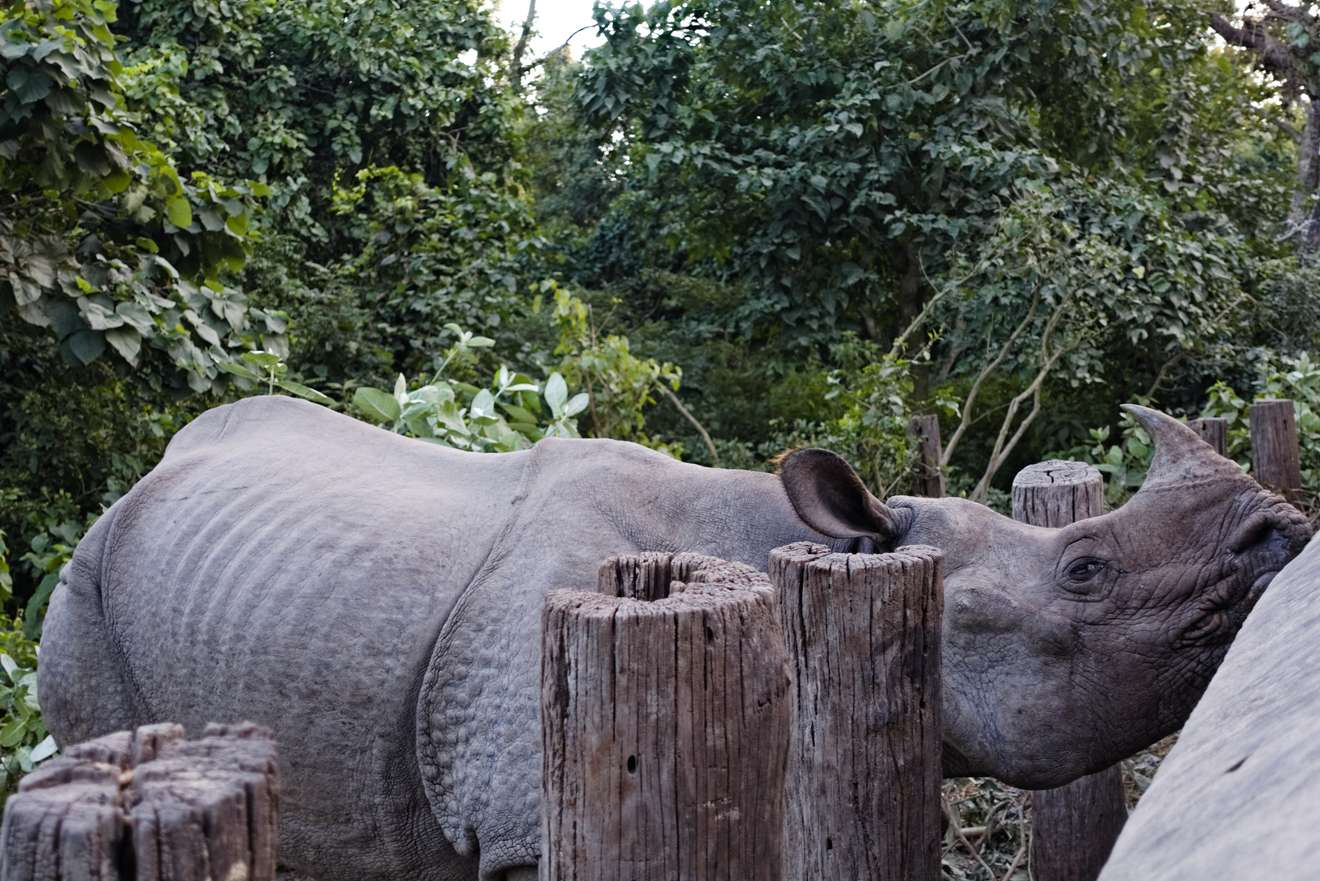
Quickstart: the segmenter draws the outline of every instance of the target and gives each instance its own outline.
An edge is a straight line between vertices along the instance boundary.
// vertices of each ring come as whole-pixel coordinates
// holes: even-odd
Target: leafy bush
[[[70,560],[78,543],[99,515],[93,513],[83,522],[67,520],[50,526],[32,538],[30,550],[21,557],[36,578],[40,579],[36,589],[26,604],[23,616],[23,633],[26,638],[35,642],[39,638],[47,604],[58,583],[61,571]]]
[[[164,374],[198,392],[209,389],[230,349],[280,344],[285,322],[278,313],[249,308],[241,292],[225,285],[224,276],[240,271],[246,259],[252,210],[270,190],[262,183],[222,182],[199,170],[183,176],[161,149],[140,135],[135,117],[125,108],[121,66],[109,26],[116,21],[116,4],[103,0],[38,0],[0,7],[0,77],[8,86],[0,103],[0,241],[0,308],[31,324],[50,329],[70,363],[89,365],[109,350],[134,367],[155,349],[170,369]]]
[[[540,314],[545,296],[553,296],[553,305],[549,310],[559,337],[553,353],[559,358],[557,368],[571,384],[586,388],[591,435],[632,441],[680,456],[682,447],[652,438],[646,429],[646,410],[656,403],[656,391],[670,396],[680,388],[682,372],[675,364],[640,357],[632,352],[628,338],[619,334],[600,334],[591,307],[580,297],[549,280],[542,282],[532,305],[533,314]]]
[[[447,372],[472,359],[475,351],[495,345],[491,338],[474,335],[451,323],[445,327],[457,336],[430,380],[410,389],[406,376],[400,374],[392,392],[367,386],[357,389],[353,399],[354,409],[368,420],[382,425],[397,433],[464,450],[498,452],[524,449],[543,437],[578,437],[575,417],[588,407],[588,395],[581,393],[569,398],[566,380],[557,372],[551,374],[543,386],[500,363],[488,388],[451,378]]]
[[[1225,381],[1218,381],[1207,390],[1206,399],[1199,412],[1200,417],[1220,417],[1227,420],[1226,454],[1249,473],[1251,465],[1250,406],[1252,400],[1279,398],[1293,400],[1295,408],[1301,455],[1303,502],[1312,506],[1320,493],[1320,367],[1307,352],[1294,357],[1264,355],[1258,380],[1244,397]],[[1106,498],[1111,507],[1119,505],[1138,489],[1145,478],[1154,450],[1150,437],[1131,415],[1124,413],[1120,419],[1117,442],[1111,442],[1111,428],[1090,429],[1088,442],[1050,455],[1090,462],[1106,474]]]
[[[56,753],[57,749],[43,722],[38,701],[36,675],[37,651],[36,641],[25,634],[22,619],[0,616],[0,721],[0,773],[0,802],[6,799],[16,785],[19,777]]]

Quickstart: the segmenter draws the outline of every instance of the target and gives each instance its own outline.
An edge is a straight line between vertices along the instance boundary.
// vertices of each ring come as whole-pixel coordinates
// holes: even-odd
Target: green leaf
[[[462,436],[466,436],[470,433],[458,410],[456,402],[448,401],[438,407],[436,411],[437,417],[441,424],[452,433]]]
[[[240,357],[244,361],[268,370],[276,367],[280,365],[282,359],[276,354],[272,352],[263,350],[244,352]]]
[[[487,389],[481,389],[473,399],[470,405],[470,417],[474,419],[491,420],[498,418],[495,409],[495,400],[493,394]]]
[[[26,67],[17,66],[10,69],[5,82],[22,104],[30,104],[42,100],[50,91],[54,83],[44,72]]]
[[[545,387],[544,396],[555,417],[562,417],[565,404],[568,396],[566,382],[560,373],[556,372],[549,377]]]
[[[379,389],[368,387],[361,387],[354,393],[353,404],[357,409],[376,421],[394,423],[399,417],[401,412],[399,403],[395,397]]]
[[[131,365],[136,366],[142,343],[142,336],[139,331],[131,327],[116,327],[105,332],[106,341]]]
[[[31,750],[30,758],[33,763],[39,763],[52,756],[58,752],[58,747],[52,735],[48,735],[44,739]]]
[[[88,365],[95,361],[104,351],[106,342],[103,334],[88,330],[81,330],[70,336],[65,342],[71,355],[81,364]]]
[[[106,176],[102,181],[103,185],[108,193],[113,195],[125,191],[131,182],[132,178],[127,172],[121,171],[114,171]]]
[[[589,396],[585,393],[579,393],[568,401],[564,409],[563,417],[572,417],[586,409],[589,403]]]
[[[261,379],[260,374],[245,365],[238,362],[230,361],[218,361],[215,366],[223,372],[246,379],[256,381]]]
[[[327,406],[333,405],[334,401],[324,394],[308,386],[289,380],[280,380],[275,383],[280,388],[286,390],[297,396],[313,402]]]
[[[181,229],[185,229],[192,225],[193,213],[189,201],[184,196],[174,196],[167,200],[166,205],[167,217],[173,225]]]
[[[47,601],[59,583],[59,574],[57,570],[45,576],[29,601],[24,612],[24,633],[28,639],[35,640],[40,636],[42,617]]]
[[[0,747],[13,748],[21,742],[26,732],[26,720],[22,718],[13,718],[0,729]]]

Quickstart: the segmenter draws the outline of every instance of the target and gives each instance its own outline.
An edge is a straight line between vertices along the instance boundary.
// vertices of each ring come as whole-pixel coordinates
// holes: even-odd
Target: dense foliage
[[[596,49],[533,59],[478,0],[19,0],[0,6],[0,579],[4,781],[49,753],[29,676],[45,604],[84,529],[160,457],[171,435],[203,409],[254,392],[294,393],[410,436],[471,450],[516,450],[549,435],[607,436],[640,442],[700,463],[760,469],[792,445],[827,445],[848,457],[878,492],[904,491],[910,474],[910,416],[935,412],[942,420],[949,487],[996,503],[1016,468],[1053,452],[1093,460],[1106,470],[1115,504],[1141,482],[1150,442],[1116,405],[1138,399],[1181,413],[1229,416],[1231,454],[1247,465],[1245,409],[1252,397],[1282,394],[1298,401],[1307,488],[1320,489],[1320,371],[1312,355],[1319,318],[1320,114],[1311,102],[1319,28],[1306,8],[1279,2],[1234,15],[1234,4],[1122,0],[845,0],[674,0],[598,7]]]

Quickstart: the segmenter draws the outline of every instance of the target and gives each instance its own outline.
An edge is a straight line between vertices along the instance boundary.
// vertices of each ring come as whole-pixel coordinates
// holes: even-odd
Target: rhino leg
[[[112,517],[108,515],[96,523],[81,542],[52,596],[43,628],[38,671],[38,688],[47,727],[61,747],[146,722],[139,714],[132,684],[128,681],[122,653],[104,616],[100,586],[101,557]]]

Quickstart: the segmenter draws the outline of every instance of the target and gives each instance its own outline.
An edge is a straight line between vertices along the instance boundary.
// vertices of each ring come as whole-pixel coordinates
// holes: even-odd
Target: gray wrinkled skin
[[[1125,826],[1100,881],[1202,881],[1215,878],[1237,881],[1304,881],[1317,877],[1316,849],[1320,839],[1320,797],[1315,776],[1320,758],[1320,654],[1315,651],[1316,634],[1320,632],[1320,542],[1317,538],[1279,574],[1244,626],[1151,785]]]
[[[207,721],[249,719],[272,727],[280,743],[283,779],[281,860],[315,879],[532,879],[539,846],[538,626],[542,595],[551,588],[593,588],[598,562],[613,554],[647,550],[700,552],[765,568],[770,549],[796,540],[824,541],[841,550],[932,543],[946,552],[945,697],[947,773],[991,774],[1022,785],[1048,787],[1110,763],[1171,731],[1188,713],[1260,589],[1310,535],[1299,514],[1260,488],[1166,416],[1140,411],[1161,446],[1148,486],[1120,511],[1057,531],[1028,527],[961,500],[875,499],[832,454],[807,450],[787,456],[780,475],[698,468],[624,442],[548,439],[529,451],[500,455],[463,453],[392,435],[311,404],[284,398],[258,398],[209,411],[177,435],[161,463],[97,523],[80,545],[47,614],[38,682],[49,725],[59,742],[69,743],[128,726],[170,719],[197,730]]]

